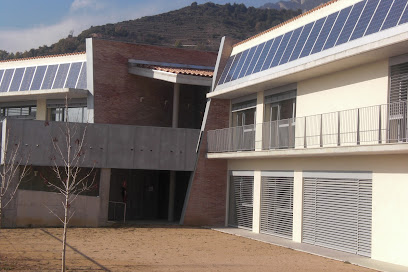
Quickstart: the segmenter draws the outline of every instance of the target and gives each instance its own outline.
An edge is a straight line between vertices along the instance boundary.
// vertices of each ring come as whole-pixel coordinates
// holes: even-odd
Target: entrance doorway
[[[112,169],[111,174],[109,204],[109,220],[114,221],[122,221],[124,214],[124,207],[123,203],[126,203],[126,221],[145,220],[168,220],[169,198],[170,171],[154,170],[116,169]],[[180,220],[181,213],[183,206],[189,179],[191,172],[176,172],[176,179],[174,209],[174,221]],[[126,194],[125,199],[123,196],[123,188],[126,188]]]

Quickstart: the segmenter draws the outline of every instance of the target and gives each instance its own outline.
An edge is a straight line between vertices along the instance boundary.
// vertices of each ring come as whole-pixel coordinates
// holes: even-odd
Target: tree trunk
[[[64,272],[66,271],[66,265],[65,261],[66,257],[66,247],[67,229],[68,219],[69,199],[68,194],[65,199],[65,203],[64,220],[63,239],[63,241],[62,246],[63,244],[62,253],[62,267],[61,271]]]
[[[3,198],[1,192],[2,194],[2,189],[0,192],[0,228],[2,228],[2,200]]]

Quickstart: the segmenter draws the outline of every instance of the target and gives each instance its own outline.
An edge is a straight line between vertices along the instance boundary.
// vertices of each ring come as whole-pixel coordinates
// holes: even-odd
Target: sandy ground
[[[67,266],[70,271],[233,271],[237,272],[246,271],[373,271],[364,268],[276,246],[207,229],[193,228],[181,228],[177,226],[136,226],[134,227],[108,228],[89,229],[85,228],[73,228],[68,230],[68,237]],[[60,255],[61,245],[60,240],[62,229],[54,228],[40,228],[36,229],[0,229],[0,271],[58,271],[60,267]]]

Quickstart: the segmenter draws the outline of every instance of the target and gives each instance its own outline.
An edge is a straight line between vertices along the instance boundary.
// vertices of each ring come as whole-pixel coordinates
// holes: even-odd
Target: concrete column
[[[100,173],[99,194],[99,198],[100,202],[99,207],[98,226],[104,226],[107,224],[108,218],[109,196],[110,191],[110,187],[111,169],[109,168],[103,168]]]
[[[175,198],[176,176],[176,172],[174,171],[170,171],[169,192],[168,214],[168,221],[170,222],[174,221],[174,206]],[[179,112],[179,104],[180,90],[180,86],[179,82],[174,84],[173,95],[173,103],[172,124],[172,128],[177,128],[178,126]]]
[[[177,128],[178,127],[179,111],[179,105],[180,89],[180,85],[179,83],[175,83],[174,85],[173,96],[173,107],[172,122],[172,126],[173,128]]]
[[[255,150],[258,151],[258,150],[262,150],[262,126],[264,115],[264,92],[262,91],[257,93],[257,97],[256,116],[256,122],[255,141]]]
[[[294,175],[293,208],[293,231],[292,235],[293,237],[293,241],[297,242],[301,242],[302,240],[302,227],[303,205],[303,178],[302,171],[300,170],[296,170],[294,171]]]
[[[170,177],[169,192],[169,196],[168,215],[168,221],[170,222],[174,221],[174,208],[175,196],[176,178],[176,171],[170,171]]]
[[[256,233],[260,233],[260,216],[261,196],[261,171],[257,170],[253,172],[255,173],[254,174],[253,203],[253,224],[252,222],[253,227],[252,231]]]
[[[46,120],[47,118],[47,108],[46,99],[38,99],[37,101],[37,105],[36,120]]]

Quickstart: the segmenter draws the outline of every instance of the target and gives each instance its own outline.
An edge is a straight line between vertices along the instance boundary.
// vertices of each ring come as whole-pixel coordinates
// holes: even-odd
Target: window
[[[67,107],[69,108],[62,107],[58,107],[56,108],[52,108],[50,109],[51,113],[51,121],[57,121],[72,122],[85,123],[89,120],[88,119],[87,107]]]
[[[255,100],[251,100],[239,103],[233,104],[232,107],[232,126],[234,127],[241,126],[252,125],[256,123],[256,98]]]
[[[0,114],[1,120],[7,117],[11,118],[28,119],[35,119],[36,115],[36,107],[34,106],[24,106],[20,107],[4,107],[0,108]]]

